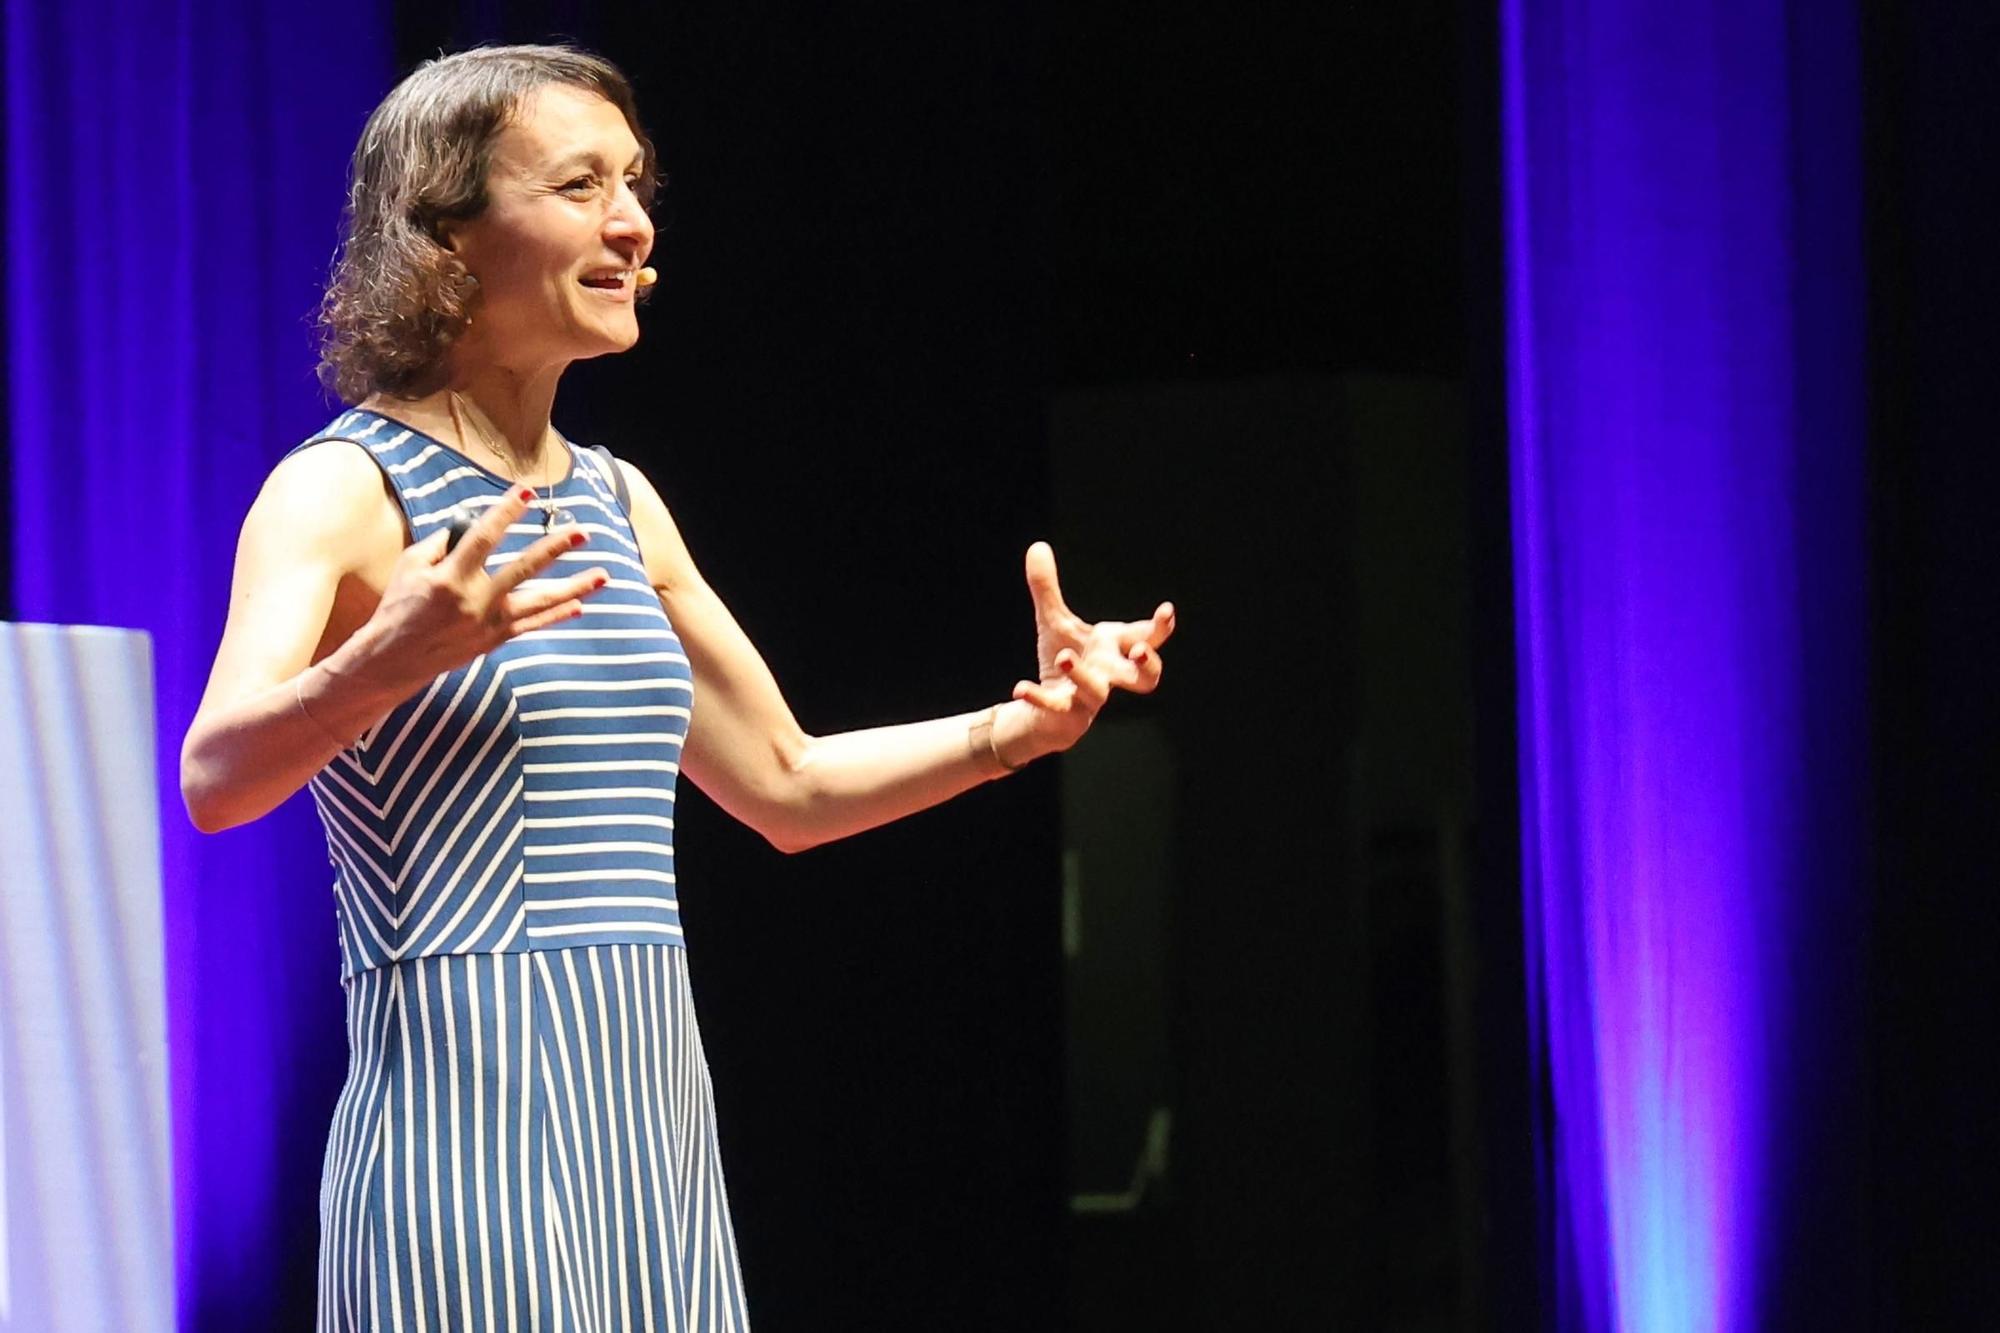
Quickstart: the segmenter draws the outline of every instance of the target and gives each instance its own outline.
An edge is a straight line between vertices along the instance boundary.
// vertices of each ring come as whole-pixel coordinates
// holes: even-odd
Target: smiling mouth
[[[628,288],[633,275],[631,270],[599,271],[579,278],[580,284],[595,290],[609,292],[622,292]]]

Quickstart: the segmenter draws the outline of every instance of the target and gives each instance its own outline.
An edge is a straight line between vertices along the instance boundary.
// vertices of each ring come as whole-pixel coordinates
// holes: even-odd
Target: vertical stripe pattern
[[[712,1095],[681,947],[627,943],[508,954],[435,956],[362,972],[346,982],[351,1061],[331,1133],[322,1184],[318,1328],[323,1333],[354,1330],[723,1333],[749,1327],[715,1135]]]

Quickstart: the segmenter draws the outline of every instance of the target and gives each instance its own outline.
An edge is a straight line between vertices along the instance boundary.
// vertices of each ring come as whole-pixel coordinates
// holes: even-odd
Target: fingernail
[[[591,587],[595,589],[601,588],[607,585],[608,581],[608,577],[604,575],[600,575],[593,580]]]
[[[571,535],[569,544],[572,548],[577,547],[585,543],[587,539],[586,534],[578,530]]]
[[[525,502],[532,502],[535,498],[536,494],[532,489],[526,488],[521,488],[516,492],[517,498]]]

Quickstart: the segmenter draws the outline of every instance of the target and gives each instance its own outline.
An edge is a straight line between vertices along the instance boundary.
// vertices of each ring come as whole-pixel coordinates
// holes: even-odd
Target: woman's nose
[[[621,184],[613,206],[606,218],[606,234],[624,237],[637,236],[645,246],[650,246],[654,231],[653,224],[644,206],[629,186]]]

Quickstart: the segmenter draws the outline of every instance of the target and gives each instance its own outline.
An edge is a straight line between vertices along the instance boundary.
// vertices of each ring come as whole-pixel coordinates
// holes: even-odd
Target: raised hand
[[[533,492],[514,488],[473,521],[458,544],[447,552],[448,532],[440,531],[404,549],[365,632],[379,637],[372,660],[382,671],[404,677],[412,688],[440,672],[455,668],[517,636],[582,613],[582,598],[604,586],[609,575],[599,566],[531,590],[522,588],[564,553],[585,543],[587,534],[574,527],[543,537],[490,575],[484,565],[511,525],[526,511]]]
[[[1164,668],[1159,650],[1176,628],[1172,603],[1160,603],[1150,619],[1136,622],[1085,621],[1070,610],[1062,596],[1054,555],[1047,542],[1036,542],[1026,552],[1025,573],[1035,611],[1039,680],[1017,682],[1012,698],[1033,706],[1023,736],[1009,754],[1011,762],[1069,748],[1088,728],[1114,688],[1148,694],[1158,686]]]

